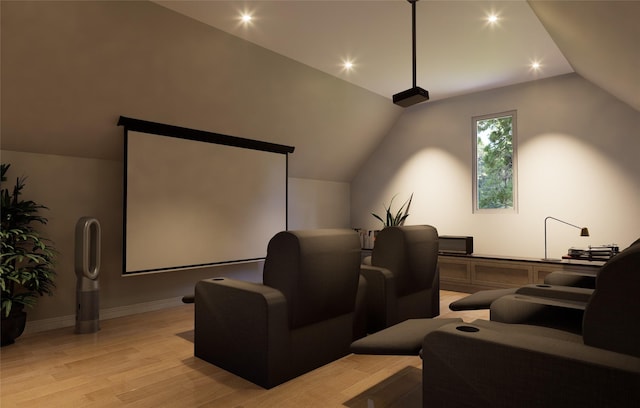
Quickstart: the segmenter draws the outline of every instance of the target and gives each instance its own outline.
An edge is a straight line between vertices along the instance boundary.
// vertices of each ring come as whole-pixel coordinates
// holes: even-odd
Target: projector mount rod
[[[412,51],[413,57],[412,61],[413,75],[413,87],[415,88],[417,85],[417,75],[416,70],[417,72],[416,53],[416,2],[419,0],[408,0],[412,6]]]

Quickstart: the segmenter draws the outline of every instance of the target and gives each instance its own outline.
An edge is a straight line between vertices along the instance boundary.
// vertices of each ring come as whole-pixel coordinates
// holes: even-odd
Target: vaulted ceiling
[[[416,3],[417,85],[429,90],[432,100],[568,73],[574,71],[603,88],[640,111],[640,49],[636,43],[640,38],[640,1],[441,1],[423,0]],[[334,1],[171,1],[155,1],[168,8],[386,97],[412,87],[411,4],[405,0],[372,1],[368,0]],[[243,23],[240,18],[242,14],[251,15],[251,21]],[[354,64],[349,71],[344,66],[345,61]],[[494,23],[487,21],[490,15],[497,17]],[[531,66],[532,62],[540,63],[537,70]]]
[[[121,129],[115,125],[118,114],[295,146],[289,167],[292,177],[349,182],[405,111],[391,103],[391,95],[412,87],[411,6],[406,0],[156,1],[118,2],[2,2],[2,149],[112,160],[122,158]],[[640,1],[442,1],[420,0],[417,4],[417,85],[429,90],[432,101],[573,72],[590,81],[640,112]],[[247,25],[240,22],[242,11],[254,17]],[[354,64],[349,72],[341,65],[347,60]],[[493,25],[487,19],[492,13],[497,17]],[[537,71],[530,66],[536,60],[540,65]]]
[[[640,1],[614,1],[528,1],[530,5],[564,55],[578,74],[609,92],[640,112],[640,47],[638,43],[640,39]]]

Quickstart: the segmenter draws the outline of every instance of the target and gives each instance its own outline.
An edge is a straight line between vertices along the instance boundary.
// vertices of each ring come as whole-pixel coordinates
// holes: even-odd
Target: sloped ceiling
[[[378,94],[390,100],[392,95],[412,87],[412,41],[411,4],[405,0],[371,0],[329,1],[325,0],[259,1],[192,1],[156,0],[160,5]],[[428,90],[432,101],[477,91],[574,72],[572,68],[529,6],[524,0],[504,1],[469,0],[465,1],[443,1],[421,0],[416,3],[416,84]],[[242,12],[254,17],[248,24],[240,22]],[[353,68],[350,72],[342,66],[343,61],[352,61]],[[542,65],[538,71],[532,70],[530,64],[536,60]],[[494,25],[486,20],[492,13],[498,18]]]
[[[411,8],[405,0],[369,1],[263,1],[49,2],[2,2],[2,149],[113,160],[122,157],[121,130],[115,125],[118,114],[297,146],[290,163],[292,176],[348,182],[404,111],[391,103],[391,95],[411,87]],[[640,111],[639,50],[640,2],[586,1],[421,1],[417,3],[418,85],[430,90],[431,101],[575,71]],[[259,55],[260,66],[239,67],[219,63],[210,44],[220,44],[220,53],[236,47],[229,55],[243,61],[253,61]],[[224,77],[235,79],[214,84],[227,93],[214,99],[184,72],[203,74],[209,83]],[[238,5],[254,12],[255,20],[249,28],[238,24]],[[355,67],[351,72],[343,71],[340,62],[352,58]],[[495,27],[487,24],[486,16],[493,11],[499,17]],[[179,101],[187,97],[206,109],[195,109]],[[184,53],[193,59],[184,71],[180,58]],[[281,82],[265,83],[262,76],[266,72]],[[528,63],[535,59],[542,63],[539,71],[532,70]],[[209,109],[215,101],[220,114],[212,119]],[[255,87],[279,98],[265,100]],[[237,36],[259,45],[250,50]],[[209,76],[210,69],[220,69],[224,75]],[[255,98],[241,99],[245,89]],[[131,97],[130,89],[147,91]],[[220,36],[218,29],[233,34]]]
[[[421,0],[416,3],[417,17],[417,85],[429,90],[432,101],[466,93],[563,74],[574,71],[640,111],[640,52],[637,43],[640,37],[640,1],[548,1],[521,0],[507,1],[451,1]],[[393,94],[411,87],[411,8],[406,0],[381,0],[322,1],[306,0],[278,1],[192,1],[158,0],[161,5],[389,98]],[[250,24],[240,24],[238,17],[243,12],[255,17]],[[353,61],[354,69],[349,73],[339,64],[347,60]],[[495,25],[488,24],[486,18],[490,13],[499,17]],[[535,60],[541,63],[539,71],[533,71],[528,64]]]
[[[553,39],[578,74],[640,111],[640,37],[640,2],[636,1],[529,1],[530,5]]]
[[[469,93],[575,72],[640,111],[640,48],[636,43],[640,38],[640,1],[487,1],[483,0],[463,1],[420,0],[416,4],[416,83],[429,91],[431,102]],[[386,99],[398,116],[403,113],[391,104],[391,95],[412,87],[411,6],[406,0],[372,0],[330,1],[326,0],[256,1],[194,1],[156,0],[157,4],[377,94]],[[340,145],[339,136],[328,133],[321,146],[313,133],[302,134],[292,143],[299,147],[292,168],[294,175],[328,177],[327,168],[333,169],[331,180],[350,180],[358,166],[381,140],[381,132],[368,132],[368,136],[360,135],[356,150],[340,150],[343,156],[350,157],[351,166],[332,160],[333,153],[321,147]],[[251,14],[252,21],[244,25],[240,20],[241,13]],[[341,64],[347,60],[354,64],[349,72]],[[498,18],[494,25],[486,19],[492,13]],[[539,62],[540,67],[537,71],[531,67],[533,61]],[[355,127],[349,138],[360,134]],[[318,153],[310,157],[302,155],[312,151]],[[312,171],[311,167],[324,170]]]

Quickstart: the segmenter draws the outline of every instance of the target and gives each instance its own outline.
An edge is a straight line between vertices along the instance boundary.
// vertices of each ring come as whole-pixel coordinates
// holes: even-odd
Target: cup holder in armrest
[[[534,286],[542,288],[551,288],[552,286],[553,285],[545,284],[537,284]]]
[[[456,330],[469,333],[479,332],[480,329],[476,327],[472,326],[462,325],[456,327]]]
[[[221,281],[225,279],[221,277],[215,277],[217,278],[212,278],[213,281]]]

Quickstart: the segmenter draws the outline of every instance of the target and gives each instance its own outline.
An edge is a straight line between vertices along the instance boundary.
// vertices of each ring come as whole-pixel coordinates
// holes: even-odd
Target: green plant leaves
[[[397,194],[393,196],[388,207],[385,207],[385,219],[378,215],[374,213],[371,214],[382,223],[384,227],[394,226],[398,226],[403,225],[409,214],[408,212],[412,201],[413,196],[413,192],[409,199],[403,203],[399,209],[394,214],[391,209],[393,202]]]
[[[48,208],[29,200],[21,200],[20,196],[25,186],[26,177],[18,177],[12,189],[5,188],[6,174],[10,164],[1,164],[1,180],[3,185],[0,191],[1,213],[0,244],[0,285],[2,301],[1,306],[4,316],[8,316],[16,305],[31,306],[35,304],[38,296],[53,294],[55,276],[54,263],[56,252],[49,240],[41,236],[40,232],[34,228],[33,224],[46,224],[48,219],[40,215],[39,211]]]

